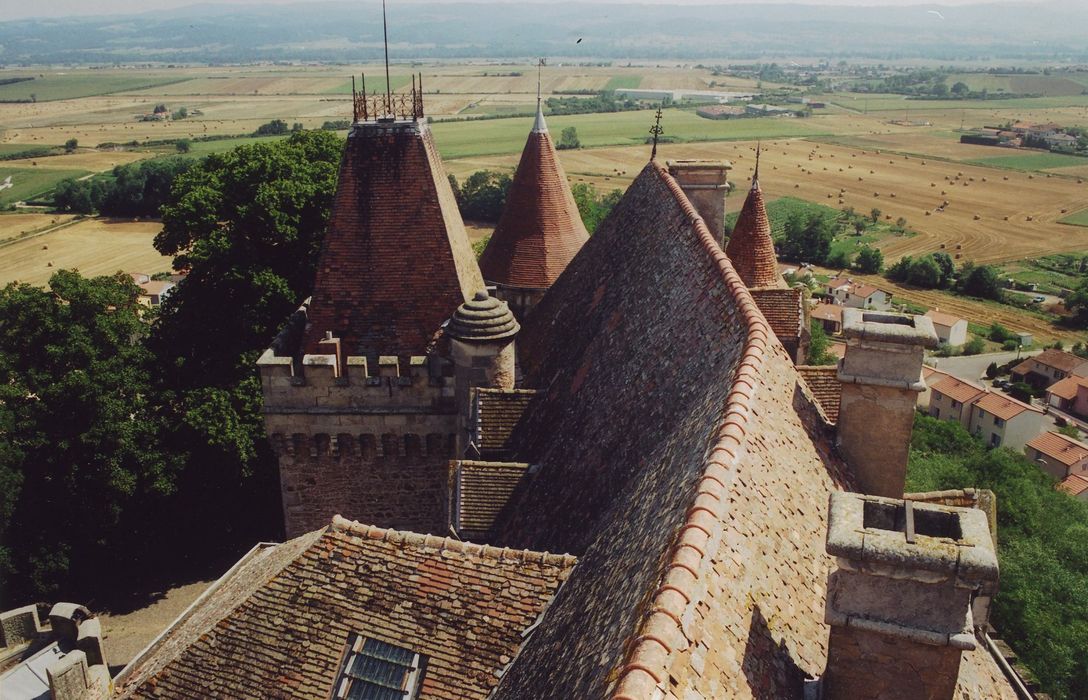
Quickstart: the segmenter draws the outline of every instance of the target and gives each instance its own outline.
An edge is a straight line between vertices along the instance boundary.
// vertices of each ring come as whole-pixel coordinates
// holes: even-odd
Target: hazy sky
[[[130,0],[40,0],[30,3],[23,3],[16,0],[0,0],[0,21],[33,17],[62,17],[82,15],[129,14],[181,7],[197,4],[221,5],[292,4],[316,0],[143,0],[136,2]],[[650,4],[691,4],[784,3],[851,5],[895,5],[924,4],[949,6],[1003,2],[1017,2],[1022,0],[925,0],[595,0],[606,2],[640,2]],[[473,0],[479,2],[515,2],[519,0]],[[372,2],[377,5],[378,0],[356,0],[360,5]],[[390,4],[403,2],[406,0],[389,0]],[[455,0],[436,0],[441,2]]]

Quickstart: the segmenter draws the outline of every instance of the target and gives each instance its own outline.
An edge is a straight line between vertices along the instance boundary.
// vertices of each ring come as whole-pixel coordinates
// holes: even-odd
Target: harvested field
[[[64,214],[12,213],[0,214],[0,242],[26,234],[43,230],[59,224],[65,223],[74,219],[74,215]],[[4,253],[0,249],[0,260],[4,260]]]
[[[142,151],[107,150],[103,151],[89,150],[80,150],[75,153],[45,157],[4,161],[0,167],[33,168],[45,170],[81,170],[95,172],[101,172],[110,170],[118,165],[122,165],[151,157],[153,153]]]
[[[184,79],[180,74],[171,74],[166,72],[146,73],[118,70],[67,69],[59,72],[12,71],[10,76],[5,73],[5,77],[16,77],[23,75],[34,79],[0,86],[0,102],[33,101],[40,102],[109,94],[129,90],[159,86]]]
[[[55,271],[62,269],[77,269],[86,276],[108,275],[118,271],[152,273],[170,270],[171,259],[160,255],[152,246],[152,240],[161,228],[161,223],[154,221],[128,221],[101,219],[89,219],[50,233],[29,238],[0,248],[0,284],[18,281],[43,286]]]

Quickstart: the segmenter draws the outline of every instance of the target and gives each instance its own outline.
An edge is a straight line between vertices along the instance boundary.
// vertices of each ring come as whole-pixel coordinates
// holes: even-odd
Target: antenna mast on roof
[[[655,124],[650,129],[649,133],[652,134],[652,142],[651,161],[655,160],[656,156],[658,141],[659,136],[663,133],[663,128],[659,125],[662,117],[662,112],[660,108],[658,108],[655,117]]]
[[[382,0],[383,14],[383,36],[384,42],[385,70],[387,82],[387,91],[386,100],[387,114],[392,114],[391,83],[390,84],[389,63],[388,40],[386,14],[386,1]]]

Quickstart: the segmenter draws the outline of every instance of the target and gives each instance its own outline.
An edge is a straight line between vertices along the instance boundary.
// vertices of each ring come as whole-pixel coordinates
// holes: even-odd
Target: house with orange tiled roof
[[[508,302],[517,317],[524,317],[558,277],[589,237],[549,133],[538,95],[536,117],[508,192],[505,206],[498,223],[479,259],[479,265],[487,284],[495,286],[496,296]]]
[[[1017,695],[993,652],[987,622],[1000,575],[984,499],[971,492],[905,494],[906,465],[924,352],[939,342],[926,317],[844,310],[845,358],[833,371],[840,395],[834,420],[814,373],[829,381],[831,370],[801,371],[678,178],[651,157],[612,212],[519,324],[503,300],[466,286],[483,280],[464,259],[456,208],[450,208],[433,142],[414,89],[410,99],[358,96],[314,298],[293,317],[260,361],[267,431],[279,454],[287,542],[256,547],[122,671],[115,682],[120,697],[438,698],[671,700],[728,697],[853,699],[877,687],[885,698],[1012,699]],[[359,266],[368,254],[403,264],[392,248],[394,227],[402,247],[410,240],[429,256],[420,270]],[[390,298],[395,280],[409,299]]]
[[[975,400],[987,392],[985,388],[950,375],[944,375],[942,379],[935,382],[930,388],[931,392],[928,409],[930,415],[936,418],[955,421],[968,428],[970,418],[972,414],[972,405]]]
[[[1054,431],[1043,432],[1025,444],[1025,454],[1059,482],[1074,473],[1088,479],[1088,444]]]
[[[1075,497],[1083,501],[1088,501],[1088,478],[1076,474],[1072,474],[1059,483],[1058,488]]]
[[[981,438],[991,447],[1005,447],[1015,450],[1021,450],[1027,442],[1043,431],[1046,424],[1045,414],[1042,410],[1008,396],[994,392],[987,392],[973,400],[968,426],[969,432]]]
[[[1048,405],[1059,410],[1079,416],[1088,416],[1088,378],[1072,374],[1054,383],[1047,388],[1046,395]]]
[[[932,321],[941,343],[954,347],[959,347],[966,344],[968,324],[967,320],[948,313],[942,312],[938,309],[931,309],[925,313]]]
[[[851,278],[843,277],[834,277],[826,283],[826,292],[836,304],[852,308],[883,310],[890,308],[891,294],[873,285],[861,282],[857,282]]]
[[[827,333],[837,335],[841,332],[842,326],[842,318],[843,306],[837,304],[825,303],[821,303],[813,306],[810,312],[811,318],[820,322]]]
[[[1088,375],[1088,360],[1068,352],[1053,348],[1049,348],[1037,355],[1027,358],[1012,368],[1011,373],[1012,380],[1018,382],[1025,382],[1037,388],[1046,388],[1058,381],[1072,375],[1083,376]]]

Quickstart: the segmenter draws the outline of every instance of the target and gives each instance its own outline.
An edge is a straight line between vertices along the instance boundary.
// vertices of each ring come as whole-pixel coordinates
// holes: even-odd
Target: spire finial
[[[650,134],[652,134],[652,142],[651,161],[655,160],[656,156],[659,135],[663,134],[663,129],[660,125],[662,116],[662,112],[660,108],[658,108],[655,115],[655,124],[650,129]]]
[[[386,0],[382,0],[383,6],[383,36],[384,44],[385,70],[387,82],[387,90],[386,111],[387,115],[392,114],[391,86],[389,68],[389,62],[388,39],[386,15]]]
[[[752,180],[753,187],[757,186],[758,180],[759,172],[759,162],[761,150],[761,141],[757,140],[757,144],[755,160],[755,166],[753,175]]]
[[[542,90],[541,86],[542,80],[541,76],[542,72],[542,67],[546,65],[546,58],[542,57],[538,59],[537,107],[537,110],[534,125],[532,131],[535,133],[542,133],[547,131],[546,123],[544,119],[542,107]]]

